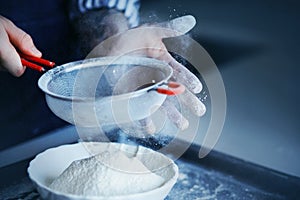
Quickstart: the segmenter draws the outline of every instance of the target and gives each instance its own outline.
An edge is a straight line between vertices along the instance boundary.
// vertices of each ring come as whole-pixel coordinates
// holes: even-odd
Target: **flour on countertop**
[[[83,196],[111,196],[133,194],[152,190],[162,185],[165,181],[161,176],[157,175],[146,168],[142,162],[137,157],[128,157],[121,151],[116,151],[112,152],[106,151],[102,153],[92,157],[72,162],[70,166],[57,178],[53,181],[49,187],[52,189],[63,193],[72,194]]]

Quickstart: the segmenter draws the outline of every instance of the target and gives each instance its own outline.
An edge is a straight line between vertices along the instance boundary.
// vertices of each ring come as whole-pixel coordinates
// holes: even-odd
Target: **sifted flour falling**
[[[64,193],[85,196],[111,196],[131,194],[149,191],[162,185],[165,181],[161,176],[157,175],[146,168],[140,160],[135,157],[130,158],[120,151],[109,152],[108,150],[102,153],[92,157],[72,162],[70,166],[57,178],[53,181],[49,187],[54,190]]]

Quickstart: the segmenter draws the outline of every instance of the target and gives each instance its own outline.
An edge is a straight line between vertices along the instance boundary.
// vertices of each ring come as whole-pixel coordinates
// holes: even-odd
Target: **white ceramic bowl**
[[[115,143],[106,143],[92,142],[88,143],[79,143],[68,145],[64,145],[54,148],[49,149],[37,155],[30,163],[28,170],[29,176],[37,188],[38,191],[43,199],[58,200],[125,200],[163,200],[168,194],[176,182],[178,175],[178,167],[171,159],[160,153],[144,147],[139,146],[139,147],[123,144]],[[154,170],[158,175],[162,176],[165,180],[164,184],[159,187],[147,192],[132,194],[128,195],[104,197],[105,196],[82,196],[67,194],[53,190],[48,187],[56,177],[57,178],[73,161],[86,158],[102,152],[111,147],[112,146],[121,149],[129,156],[138,152],[142,152],[140,159],[149,170]],[[148,159],[154,159],[158,161],[150,165],[145,162]]]

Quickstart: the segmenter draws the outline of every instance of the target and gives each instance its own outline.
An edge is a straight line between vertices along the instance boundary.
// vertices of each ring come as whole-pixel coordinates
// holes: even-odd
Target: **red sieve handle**
[[[175,82],[171,82],[167,83],[167,84],[169,88],[168,89],[162,88],[158,88],[155,90],[159,93],[171,96],[173,95],[177,95],[183,93],[185,90],[185,86],[179,83]]]

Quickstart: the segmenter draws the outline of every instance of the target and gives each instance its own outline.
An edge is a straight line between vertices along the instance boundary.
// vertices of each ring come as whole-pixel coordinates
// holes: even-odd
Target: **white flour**
[[[72,164],[56,179],[52,183],[49,187],[55,190],[65,193],[83,196],[108,196],[132,194],[151,190],[160,186],[166,181],[163,178],[150,171],[144,166],[142,162],[135,157],[130,158],[120,151],[108,152],[110,151],[105,151],[105,152],[89,158],[72,162]]]

